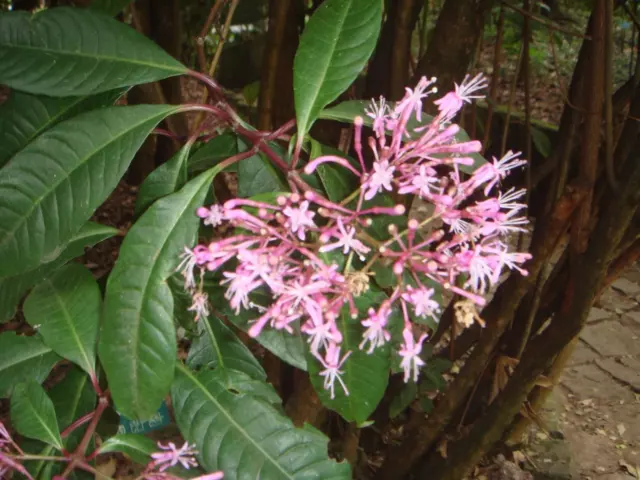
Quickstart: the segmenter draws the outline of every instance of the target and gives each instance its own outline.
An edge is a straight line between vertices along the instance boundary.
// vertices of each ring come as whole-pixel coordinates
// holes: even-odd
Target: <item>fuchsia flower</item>
[[[187,441],[179,449],[172,441],[165,445],[158,441],[159,452],[151,454],[153,460],[148,464],[146,469],[142,476],[146,480],[181,480],[181,478],[166,472],[166,470],[179,464],[184,468],[188,470],[192,467],[197,467],[198,463],[194,456],[198,453],[194,445],[189,445]],[[195,477],[192,480],[220,480],[224,478],[223,471],[218,471]]]
[[[351,351],[347,352],[340,360],[340,352],[341,348],[334,343],[330,343],[328,347],[324,358],[318,357],[319,360],[325,369],[318,374],[324,378],[324,389],[330,391],[331,400],[335,398],[335,381],[337,380],[343,389],[345,394],[349,394],[347,387],[341,377],[343,370],[339,370],[351,354]]]
[[[478,93],[488,82],[480,75],[467,78],[435,103],[440,111],[434,118],[414,128],[412,119],[422,122],[422,102],[436,91],[433,79],[422,78],[415,89],[407,89],[405,97],[394,105],[381,98],[364,112],[373,122],[374,135],[363,142],[363,117],[354,118],[354,145],[357,163],[336,155],[320,156],[308,162],[302,171],[311,176],[320,164],[331,163],[359,178],[359,186],[344,204],[333,202],[291,176],[291,193],[278,196],[273,204],[239,197],[223,204],[199,208],[197,214],[208,226],[228,222],[237,233],[186,250],[178,268],[193,299],[192,309],[198,318],[208,313],[208,301],[195,275],[219,271],[220,284],[226,287],[225,297],[236,314],[246,310],[254,315],[248,333],[257,338],[266,327],[304,335],[311,351],[323,367],[324,386],[334,398],[336,381],[346,395],[349,387],[342,379],[342,368],[352,352],[347,350],[340,358],[344,335],[336,320],[347,314],[362,324],[360,348],[370,354],[394,340],[388,327],[393,312],[403,314],[403,340],[398,353],[406,380],[416,380],[425,361],[419,357],[427,334],[421,334],[416,342],[410,310],[415,317],[437,319],[442,310],[435,298],[437,288],[459,295],[478,306],[484,306],[486,292],[497,285],[504,270],[514,270],[526,276],[522,265],[531,258],[530,254],[509,251],[504,236],[523,231],[528,221],[522,213],[524,190],[499,191],[499,184],[510,172],[526,163],[514,152],[479,166],[470,176],[462,172],[460,166],[473,166],[475,161],[469,154],[481,152],[481,142],[459,140],[460,127],[451,123],[464,104],[482,96]],[[381,195],[389,199],[388,192],[401,195],[417,195],[432,207],[429,219],[409,219],[407,229],[400,231],[393,218],[406,214],[403,204],[365,208],[365,202]],[[378,307],[366,304],[366,312],[359,309],[356,299],[369,289],[373,266],[390,267],[398,282],[395,292]],[[382,243],[372,238],[368,229],[381,218],[388,221],[390,237]],[[343,267],[333,264],[324,253],[338,250],[347,256]],[[368,167],[363,151],[364,145],[369,147],[375,161]]]
[[[416,343],[412,332],[410,328],[405,327],[403,331],[403,336],[404,342],[398,354],[403,358],[400,365],[404,372],[404,381],[407,382],[411,377],[415,383],[417,381],[420,369],[425,363],[419,356],[422,350],[422,344],[427,337],[426,333],[421,335]]]
[[[159,442],[158,445],[161,451],[151,454],[155,468],[162,472],[180,463],[183,468],[187,469],[198,465],[195,456],[198,452],[194,447],[185,442],[182,447],[178,448],[176,446],[173,442],[169,442],[166,446]]]

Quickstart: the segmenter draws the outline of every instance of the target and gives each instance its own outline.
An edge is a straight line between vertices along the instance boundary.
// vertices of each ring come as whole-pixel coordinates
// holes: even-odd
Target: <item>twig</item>
[[[229,9],[222,32],[221,31],[217,48],[208,70],[208,77],[212,79],[219,61],[225,43],[227,38],[233,16],[236,8],[240,0],[232,0]],[[209,95],[209,88],[205,88],[201,96],[200,101],[202,104],[206,103]],[[199,113],[194,122],[196,129],[202,120],[203,115]]]
[[[494,106],[497,100],[497,91],[499,76],[499,64],[501,53],[504,34],[504,22],[505,14],[504,7],[501,6],[498,19],[496,43],[494,49],[493,69],[492,73],[488,104],[487,111],[487,115],[484,128],[484,136],[482,144],[483,154],[486,149],[490,139],[490,134],[493,116]]]
[[[507,107],[507,110],[504,121],[503,132],[500,153],[501,157],[505,154],[507,139],[509,128],[509,124],[511,116],[513,104],[515,99],[516,88],[524,53],[524,43],[522,47],[521,47],[515,70],[513,80],[510,89],[509,99]]]
[[[605,60],[605,130],[605,158],[606,176],[610,186],[614,193],[618,188],[618,184],[615,173],[614,164],[613,106],[613,81],[614,41],[613,5],[613,1],[607,0],[605,3],[605,44],[604,52]]]
[[[209,33],[214,20],[216,17],[220,9],[227,0],[216,0],[211,9],[204,25],[200,33],[196,38],[196,47],[199,65],[202,73],[207,73],[207,68],[204,46],[206,37]]]
[[[528,15],[524,17],[524,26],[523,56],[522,60],[523,64],[525,106],[525,157],[528,162],[525,169],[526,185],[525,204],[529,206],[532,187],[532,167],[531,163],[532,157],[531,118],[531,94],[530,61],[530,43],[532,31],[531,30],[531,19]],[[521,232],[518,239],[518,248],[521,252],[523,245],[525,232]],[[524,4],[526,12],[531,13],[531,0],[525,0]]]
[[[501,3],[506,6],[520,13],[521,14],[547,26],[548,28],[565,33],[572,36],[579,38],[590,40],[592,39],[591,37],[557,25],[552,22],[550,22],[543,18],[533,14],[523,9],[504,0],[502,0]]]

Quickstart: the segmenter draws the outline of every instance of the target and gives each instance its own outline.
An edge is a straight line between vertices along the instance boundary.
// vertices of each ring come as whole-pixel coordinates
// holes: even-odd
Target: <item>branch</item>
[[[575,37],[589,40],[593,39],[589,35],[585,35],[578,32],[561,27],[556,24],[523,9],[505,0],[502,0],[501,3],[509,8],[518,12],[524,16],[532,19],[547,26],[549,28],[553,30],[562,32]]]

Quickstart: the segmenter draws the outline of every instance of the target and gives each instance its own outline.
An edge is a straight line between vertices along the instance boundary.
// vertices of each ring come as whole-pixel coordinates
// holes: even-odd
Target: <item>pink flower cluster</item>
[[[324,162],[339,165],[359,178],[360,187],[343,203],[332,202],[300,181],[291,183],[292,193],[278,196],[273,204],[249,199],[233,199],[222,205],[198,208],[197,214],[209,226],[229,222],[237,228],[233,235],[185,250],[180,269],[185,279],[185,287],[191,291],[196,319],[208,314],[207,298],[194,276],[222,269],[227,300],[236,313],[246,309],[257,314],[248,334],[256,338],[265,327],[297,334],[298,328],[307,339],[311,351],[323,366],[324,385],[334,398],[336,380],[347,395],[349,391],[341,378],[343,364],[352,352],[341,352],[343,336],[336,321],[345,307],[353,318],[360,318],[363,329],[360,349],[370,353],[390,342],[389,320],[393,311],[401,312],[403,319],[403,342],[398,353],[406,380],[417,379],[424,362],[420,357],[426,335],[414,336],[412,317],[437,319],[441,308],[434,299],[434,284],[482,306],[488,289],[496,285],[504,268],[527,274],[521,266],[531,255],[509,251],[504,236],[523,230],[528,220],[520,214],[525,205],[519,202],[525,190],[497,192],[497,186],[511,170],[526,164],[513,152],[478,167],[473,174],[465,176],[459,168],[475,164],[471,155],[482,150],[479,141],[458,141],[459,126],[451,122],[463,105],[480,96],[475,93],[487,85],[482,77],[467,78],[451,92],[435,102],[440,112],[431,120],[422,123],[422,100],[436,91],[433,79],[423,78],[413,90],[407,88],[405,97],[393,107],[382,99],[365,112],[372,122],[374,135],[366,140],[374,160],[369,168],[363,156],[363,117],[356,117],[354,147],[359,165],[336,155],[319,156],[305,165],[304,172],[311,175]],[[370,227],[381,217],[404,217],[404,206],[372,207],[370,201],[389,192],[416,195],[432,206],[432,215],[424,221],[410,218],[404,231],[391,224],[388,240],[378,241],[371,236]],[[389,265],[398,280],[396,289],[379,306],[360,313],[354,300],[368,289],[370,272],[375,265]],[[328,252],[341,253],[346,256],[345,266],[341,269]],[[264,293],[270,301],[256,304],[254,293]]]
[[[199,466],[194,456],[198,453],[193,446],[185,442],[182,447],[178,448],[173,442],[169,442],[166,446],[158,441],[159,452],[151,454],[152,460],[147,466],[142,476],[143,480],[181,480],[181,478],[166,472],[168,469],[179,465],[188,470],[192,467]],[[220,471],[193,477],[193,480],[223,480],[224,474]]]

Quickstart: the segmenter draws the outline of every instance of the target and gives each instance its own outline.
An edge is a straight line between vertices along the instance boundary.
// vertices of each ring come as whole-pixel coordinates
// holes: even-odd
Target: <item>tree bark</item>
[[[446,0],[439,15],[434,31],[425,54],[418,63],[414,81],[423,76],[438,78],[438,86],[443,92],[452,89],[454,82],[460,82],[464,77],[474,57],[478,43],[482,35],[485,19],[493,4],[493,0]]]
[[[386,20],[384,23],[375,53],[370,63],[366,79],[365,98],[376,98],[382,95],[391,100],[398,100],[404,95],[404,88],[409,83],[412,35],[419,17],[420,12],[424,4],[424,0],[395,0],[389,3]]]
[[[297,21],[302,5],[300,0],[271,0],[269,6],[269,27],[267,35],[267,44],[263,61],[258,107],[258,130],[272,130],[294,117],[293,82],[293,63],[298,43],[298,35]]]

